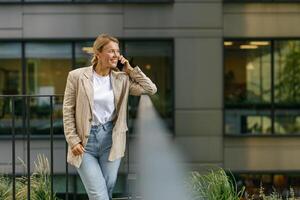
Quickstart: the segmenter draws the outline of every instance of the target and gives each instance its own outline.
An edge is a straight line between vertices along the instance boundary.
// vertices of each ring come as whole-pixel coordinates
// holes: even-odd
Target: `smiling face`
[[[100,52],[98,52],[96,56],[98,57],[99,62],[101,62],[102,67],[112,68],[117,66],[118,59],[120,55],[120,51],[118,43],[114,42],[115,41],[111,41],[105,45]]]

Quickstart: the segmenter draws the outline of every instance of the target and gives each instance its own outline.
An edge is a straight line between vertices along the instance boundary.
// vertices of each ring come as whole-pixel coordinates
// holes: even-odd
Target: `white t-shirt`
[[[114,97],[110,77],[110,75],[104,76],[102,76],[98,75],[94,70],[93,77],[94,101],[93,116],[93,120],[92,125],[99,124],[99,121],[102,125],[103,124],[109,121],[113,120],[115,112]]]

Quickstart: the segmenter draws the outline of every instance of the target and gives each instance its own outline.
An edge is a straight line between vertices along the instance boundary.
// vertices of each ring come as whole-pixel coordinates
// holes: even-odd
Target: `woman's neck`
[[[98,63],[95,67],[94,69],[97,74],[103,76],[107,76],[110,72],[110,68],[109,67],[105,67],[101,65]]]

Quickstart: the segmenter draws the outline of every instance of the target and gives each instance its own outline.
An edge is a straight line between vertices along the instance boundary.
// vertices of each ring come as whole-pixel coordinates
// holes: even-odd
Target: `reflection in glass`
[[[0,118],[0,133],[3,135],[10,135],[12,132],[12,122],[13,116],[15,121],[15,126],[14,126],[16,134],[26,134],[25,130],[28,129],[31,134],[50,135],[50,128],[51,124],[50,119],[50,97],[29,97],[31,98],[23,97],[15,97],[14,101],[12,99],[12,97],[2,97],[0,100],[0,105],[3,105],[3,102],[8,102],[5,112],[4,116]],[[57,96],[53,98],[53,134],[63,134],[62,115],[62,106],[63,96]],[[27,119],[24,114],[26,110],[29,111],[30,118],[29,123],[30,121],[29,127],[27,127]],[[39,106],[35,104],[42,98],[45,104]],[[12,111],[13,103],[14,102],[14,114]],[[2,114],[3,109],[1,106],[0,111]]]
[[[71,44],[67,43],[27,43],[25,50],[26,60],[27,74],[27,94],[63,94],[67,76],[69,71],[71,70],[71,56],[72,58],[71,49]],[[40,102],[41,105],[44,102]],[[41,99],[37,101],[42,101]]]
[[[225,106],[227,110],[225,117],[226,125],[225,132],[229,134],[250,133],[271,133],[271,124],[274,124],[274,134],[299,134],[300,130],[299,112],[300,96],[300,41],[296,40],[275,40],[274,45],[273,56],[270,55],[270,41],[225,41],[224,44],[225,51],[224,55],[225,65],[225,72],[224,76],[225,84]],[[231,108],[238,109],[246,107],[254,110],[259,109],[273,108],[274,117],[249,115],[242,117],[238,111],[233,112]],[[274,70],[274,85],[271,85],[271,66]],[[274,91],[274,102],[271,98],[271,91]],[[271,57],[275,60],[271,63]]]
[[[274,88],[275,92],[275,103],[286,104],[291,105],[300,104],[300,41],[276,41],[275,44],[275,84]]]
[[[264,110],[226,110],[225,113],[225,133],[228,134],[270,134],[271,132],[271,115],[270,111]]]
[[[2,42],[1,44],[0,42],[0,94],[8,95],[11,94],[21,94],[22,92],[22,86],[21,84],[22,82],[21,77],[22,79],[21,56],[21,44],[19,43],[11,43],[7,42],[7,43]]]
[[[12,120],[14,115],[15,125],[15,133],[18,134],[24,134],[23,123],[23,114],[25,111],[25,101],[24,97],[16,97],[13,102],[12,97],[1,97],[0,100],[0,135],[11,135],[12,131]],[[14,114],[12,109],[13,105],[14,103]]]
[[[276,134],[300,134],[300,111],[299,109],[297,110],[276,110],[275,115],[275,120],[274,125]]]
[[[50,133],[50,129],[51,123],[50,119],[51,117],[50,96],[48,97],[31,97],[30,100],[30,132],[33,134],[45,135],[49,135]],[[53,133],[57,135],[59,134],[63,134],[63,130],[62,111],[63,96],[54,96],[56,97],[52,97],[53,103]],[[43,99],[44,104],[40,105],[41,106],[35,105],[37,104],[35,103],[40,101],[40,99]]]
[[[75,68],[77,68],[86,67],[91,65],[92,53],[92,49],[93,43],[92,41],[88,41],[86,42],[79,42],[75,44]]]
[[[1,42],[0,45],[0,95],[13,95],[22,93],[22,78],[21,55],[21,43]],[[2,97],[0,100],[0,134],[10,134],[11,132],[12,106],[11,98],[6,97]],[[22,123],[21,119],[22,115],[22,99],[16,99],[15,104],[16,111],[19,119],[16,119],[16,123],[20,126]],[[17,131],[18,132],[22,131],[19,128]]]
[[[270,42],[266,41],[225,41],[224,44],[225,51],[224,52],[224,58],[225,72],[224,76],[225,86],[225,105],[250,104],[266,104],[270,103],[271,97],[271,65],[270,46]]]
[[[27,43],[25,47],[26,63],[27,72],[26,70],[27,94],[54,95],[62,95],[64,92],[67,77],[68,73],[71,69],[72,62],[71,61],[72,56],[71,43]],[[45,127],[49,125],[50,104],[49,97],[36,97],[31,98],[30,105],[31,128],[34,133],[42,133],[38,129]],[[56,112],[56,108],[61,108],[62,104],[62,100],[58,99],[54,99],[53,102],[56,106],[54,112]],[[59,119],[62,120],[61,116]],[[62,124],[59,126],[62,127]]]
[[[170,42],[164,41],[129,41],[125,43],[126,56],[132,64],[133,66],[138,65],[145,74],[156,84],[158,89],[157,94],[151,97],[153,103],[157,110],[160,114],[163,120],[165,120],[166,124],[169,128],[173,128],[172,119],[173,99],[172,70],[171,66],[172,58],[172,46]],[[138,100],[133,97],[129,100],[129,111],[131,119],[135,118],[134,110],[137,108]],[[131,124],[129,119],[129,125]]]

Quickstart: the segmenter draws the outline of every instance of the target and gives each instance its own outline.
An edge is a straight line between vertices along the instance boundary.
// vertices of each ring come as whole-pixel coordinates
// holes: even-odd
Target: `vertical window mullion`
[[[21,58],[22,74],[22,90],[21,94],[25,94],[27,93],[26,88],[27,84],[26,86],[26,65],[25,50],[25,42],[22,42],[21,45],[22,50],[21,51]]]

